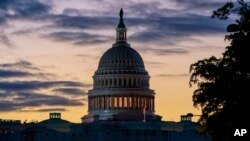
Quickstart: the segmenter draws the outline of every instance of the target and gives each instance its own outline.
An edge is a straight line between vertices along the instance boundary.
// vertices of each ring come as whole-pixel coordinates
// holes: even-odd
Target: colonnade
[[[96,78],[94,83],[94,87],[96,88],[109,87],[131,87],[129,88],[134,87],[149,87],[149,78],[144,77],[142,78],[138,78],[122,77],[99,77],[101,78]]]
[[[88,98],[89,102],[89,110],[93,110],[118,109],[126,109],[143,110],[144,108],[149,111],[154,111],[154,97],[152,96],[124,96],[106,95],[104,96],[92,96]]]

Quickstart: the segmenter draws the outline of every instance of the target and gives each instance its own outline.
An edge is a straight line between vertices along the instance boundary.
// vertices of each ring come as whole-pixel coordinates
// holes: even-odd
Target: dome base
[[[103,112],[98,114],[96,114],[92,112],[87,115],[83,116],[82,119],[82,123],[89,123],[99,121],[145,121],[161,121],[161,117],[157,115],[156,115],[152,112],[146,112],[144,116],[143,111],[129,112],[122,112],[114,111],[112,112],[108,111],[104,112],[106,111]]]

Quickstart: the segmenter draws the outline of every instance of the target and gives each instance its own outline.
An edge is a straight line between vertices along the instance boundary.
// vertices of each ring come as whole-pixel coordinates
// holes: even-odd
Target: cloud
[[[139,30],[135,32],[129,37],[128,38],[134,42],[159,43],[167,45],[175,45],[181,42],[182,41],[192,40],[193,41],[200,41],[196,39],[195,40],[194,36],[207,35],[214,35],[219,34],[225,32],[225,26],[227,22],[225,21],[219,21],[213,20],[208,16],[193,14],[181,14],[183,15],[173,16],[163,16],[159,15],[155,17],[151,18],[150,17],[146,18],[152,20],[148,20],[142,19],[143,20],[137,19],[132,21],[134,24],[144,26],[143,30]]]
[[[12,63],[6,63],[0,64],[0,78],[5,78],[0,80],[0,111],[6,112],[9,111],[24,111],[28,108],[36,108],[34,109],[40,108],[40,109],[44,106],[51,108],[55,108],[57,106],[83,106],[84,97],[86,93],[83,89],[91,86],[92,85],[80,82],[68,80],[51,80],[45,79],[50,75],[54,75],[46,72],[43,72],[40,68],[29,62],[24,60]],[[40,77],[40,80],[33,80],[34,77]]]
[[[44,106],[51,106],[49,107],[58,106],[81,106],[85,105],[83,104],[81,99],[71,99],[60,96],[50,95],[40,93],[32,92],[10,92],[6,92],[5,95],[6,97],[2,96],[4,95],[2,93],[1,99],[5,99],[4,100],[0,100],[0,111],[4,112],[18,110],[18,111],[23,109],[26,108],[32,107],[33,108],[38,108]]]
[[[64,108],[41,108],[43,109],[38,109],[36,110],[32,109],[18,110],[18,112],[63,112],[68,110]]]
[[[68,111],[64,108],[51,108],[47,109],[40,109],[36,111],[39,112],[55,112],[55,111],[59,112],[60,110],[60,112],[64,111]]]
[[[118,21],[116,20],[119,18],[114,18],[109,15],[105,16],[77,16],[59,15],[55,15],[54,26],[57,27],[65,28],[84,29],[91,29],[89,28],[95,29],[99,29],[112,28],[113,26],[113,25],[117,24]]]
[[[30,18],[36,16],[37,16],[48,13],[51,9],[51,7],[50,5],[45,3],[40,0],[5,0],[1,0],[0,4],[0,8],[2,12],[6,15],[7,18]]]
[[[49,15],[49,11],[50,11],[52,7],[48,4],[41,0],[1,0],[0,3],[0,30],[2,26],[3,30],[4,29],[10,25],[13,27],[11,24],[12,21],[23,20],[40,20],[45,18],[46,16],[44,15]],[[0,33],[0,43],[8,47],[13,47],[14,45],[13,41],[11,39],[10,41],[10,36],[5,33],[2,30]]]
[[[51,95],[39,93],[29,92],[19,92],[19,93],[14,96],[16,97],[13,97],[13,101],[14,101],[16,106],[23,107],[32,107],[37,106],[35,107],[44,106],[81,106],[84,104],[79,100],[75,99],[71,99],[60,96],[55,95]]]
[[[52,74],[44,72],[39,68],[33,64],[27,61],[21,60],[18,61],[13,63],[6,63],[0,64],[0,78],[8,78],[29,77],[47,79],[53,78],[56,76]]]
[[[190,52],[186,50],[181,48],[148,48],[142,47],[137,49],[141,52],[144,52],[149,53],[147,52],[153,53],[157,55],[167,55],[182,54],[187,54]]]
[[[219,21],[213,20],[207,15],[203,15],[198,13],[188,13],[172,10],[175,15],[171,14],[167,14],[170,9],[164,8],[160,8],[160,4],[153,2],[153,6],[151,3],[140,3],[133,6],[128,7],[128,15],[133,13],[133,16],[124,16],[124,21],[128,28],[128,31],[133,28],[133,34],[127,38],[134,42],[147,43],[151,42],[154,43],[159,43],[167,45],[173,45],[177,44],[181,41],[191,40],[194,41],[199,41],[193,38],[194,36],[207,35],[213,35],[222,33],[226,31],[225,27],[228,21]],[[118,15],[115,19],[112,15],[93,16],[89,16],[83,15],[79,16],[79,14],[65,15],[61,15],[55,15],[55,20],[51,26],[55,27],[66,30],[67,29],[92,29],[94,33],[74,32],[76,33],[68,32],[63,32],[63,30],[61,32],[49,33],[47,37],[52,37],[51,40],[62,41],[63,39],[68,40],[75,40],[74,45],[80,39],[84,39],[86,36],[85,43],[101,43],[108,40],[113,39],[110,37],[100,39],[101,35],[93,35],[100,29],[113,29],[118,23]],[[78,13],[76,11],[71,9],[70,11],[74,11],[74,13]],[[145,8],[139,8],[139,6],[143,7]],[[150,7],[149,9],[144,7]],[[132,9],[133,12],[129,11]]]
[[[16,77],[23,77],[32,76],[34,75],[28,72],[21,71],[17,70],[6,70],[0,69],[0,78]]]
[[[46,35],[42,35],[41,37],[42,37],[54,40],[55,41],[60,41],[60,42],[64,41],[68,41],[72,42],[77,45],[90,44],[103,43],[108,41],[109,37],[86,33],[87,32],[53,32]]]
[[[86,92],[81,89],[77,88],[56,88],[58,89],[53,89],[53,92],[60,93],[65,95],[74,96],[83,96],[87,94]]]
[[[155,77],[187,77],[190,75],[188,74],[157,74],[159,75],[155,75]]]
[[[208,35],[214,35],[226,32],[225,27],[228,22],[222,21],[211,20],[210,15],[202,13],[203,11],[212,10],[216,9],[217,5],[223,4],[223,1],[200,1],[198,2],[194,0],[178,0],[169,3],[176,5],[170,7],[166,7],[166,3],[161,1],[155,2],[139,2],[131,1],[128,3],[117,4],[116,2],[104,1],[103,6],[107,8],[91,9],[82,9],[66,8],[60,13],[52,13],[52,8],[56,8],[56,4],[53,5],[45,1],[35,0],[24,0],[9,2],[8,0],[4,0],[0,9],[4,9],[6,11],[13,11],[11,12],[4,12],[7,18],[18,19],[18,17],[25,17],[21,20],[38,20],[49,21],[46,25],[41,23],[41,27],[43,31],[40,37],[59,42],[65,41],[77,45],[86,45],[104,43],[113,40],[115,35],[111,37],[103,34],[95,34],[101,29],[114,29],[118,22],[118,11],[113,11],[123,5],[124,7],[125,15],[124,19],[128,29],[136,29],[132,35],[127,38],[131,41],[146,44],[151,43],[165,45],[175,45],[181,43],[179,42],[190,40],[200,42],[193,36]],[[28,30],[24,30],[12,31],[13,35],[20,35],[39,32],[40,31],[36,29]],[[88,4],[97,6],[97,1],[95,1]],[[11,41],[5,40],[5,44],[11,43]],[[89,30],[94,31],[91,33],[87,32],[84,30]],[[198,11],[191,11],[195,9]],[[72,32],[73,29],[76,32]],[[112,7],[108,9],[107,7]]]
[[[90,85],[88,84],[84,84],[79,82],[71,81],[0,81],[0,89],[11,91],[12,90],[20,90],[18,91],[27,90],[35,90],[46,89],[56,87],[87,87]]]
[[[32,70],[39,70],[37,71],[41,70],[41,69],[37,67],[33,64],[30,62],[23,60],[19,60],[19,61],[12,63],[6,63],[0,64],[0,69],[1,67],[4,68],[8,68],[13,69],[13,68],[17,69]]]

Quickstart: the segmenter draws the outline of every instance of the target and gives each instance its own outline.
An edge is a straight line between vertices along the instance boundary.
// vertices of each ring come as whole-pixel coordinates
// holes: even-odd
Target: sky
[[[62,112],[62,118],[74,122],[81,122],[80,118],[87,113],[87,94],[88,90],[92,89],[94,71],[97,69],[99,60],[104,52],[110,48],[115,41],[115,29],[119,21],[119,11],[123,7],[124,15],[124,23],[126,24],[129,44],[140,53],[144,61],[146,69],[151,77],[150,82],[150,88],[156,91],[155,101],[156,105],[156,114],[161,115],[165,121],[180,121],[180,115],[191,113],[198,115],[201,113],[199,107],[193,107],[192,96],[195,86],[189,87],[189,68],[191,64],[203,59],[208,58],[213,55],[219,57],[229,43],[224,40],[227,24],[234,22],[231,20],[223,21],[216,19],[211,19],[212,12],[224,4],[227,0],[204,0],[200,1],[192,0],[129,0],[123,1],[111,0],[2,0],[0,2],[0,119],[14,119],[32,121],[40,121],[48,119],[49,112]]]

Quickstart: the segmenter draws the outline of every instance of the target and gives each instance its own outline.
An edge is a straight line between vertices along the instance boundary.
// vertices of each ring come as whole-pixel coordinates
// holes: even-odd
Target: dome
[[[119,71],[119,73],[123,73],[120,71],[124,71],[127,73],[140,73],[147,74],[146,69],[145,71],[144,63],[140,55],[137,51],[132,48],[127,46],[123,46],[119,45],[120,46],[113,47],[109,49],[104,53],[99,62],[98,68],[96,72],[96,74],[111,73],[117,73],[115,72]]]
[[[144,66],[143,60],[139,53],[128,44],[127,39],[127,30],[125,25],[123,22],[123,12],[121,8],[120,15],[120,21],[116,29],[116,41],[111,48],[106,51],[100,59],[97,69],[93,77],[93,89],[88,91],[88,115],[85,115],[82,119],[83,122],[92,122],[101,120],[130,121],[140,121],[151,120],[155,120],[154,107],[154,98],[155,92],[150,89],[149,81],[150,77]]]

